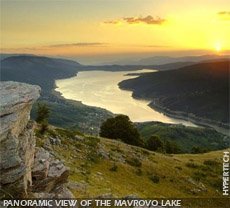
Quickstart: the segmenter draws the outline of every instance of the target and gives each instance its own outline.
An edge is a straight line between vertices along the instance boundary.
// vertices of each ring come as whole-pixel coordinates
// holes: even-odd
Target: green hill
[[[190,153],[196,151],[210,151],[224,149],[229,147],[230,141],[230,137],[224,135],[210,128],[192,127],[187,127],[182,125],[168,124],[163,123],[159,122],[145,122],[143,123],[137,123],[137,127],[140,134],[145,141],[153,135],[157,136],[164,142],[168,141],[176,144],[182,152],[186,153]]]
[[[76,197],[93,197],[97,196],[106,197],[118,197],[131,196],[150,198],[198,198],[221,198],[222,196],[222,151],[218,151],[201,154],[189,154],[167,155],[154,152],[138,147],[128,145],[119,141],[96,137],[92,137],[61,129],[50,127],[50,130],[43,136],[37,134],[37,145],[49,149],[50,152],[63,161],[70,167],[70,173],[68,186]],[[224,199],[220,201],[224,202]]]

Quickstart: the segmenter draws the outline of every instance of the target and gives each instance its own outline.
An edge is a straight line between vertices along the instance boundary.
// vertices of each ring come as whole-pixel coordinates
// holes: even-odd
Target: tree
[[[195,146],[193,146],[191,150],[192,155],[193,154],[196,154],[208,152],[208,150],[201,147]]]
[[[48,121],[49,116],[50,112],[49,108],[48,107],[45,103],[38,103],[37,108],[37,114],[36,121],[37,123],[41,123],[45,121]]]
[[[177,154],[182,152],[180,148],[177,144],[176,142],[172,142],[166,141],[164,146],[166,146],[164,148],[166,153],[171,154]]]
[[[146,144],[146,148],[153,151],[161,150],[162,152],[163,147],[163,143],[159,137],[160,136],[153,135],[147,140]]]
[[[115,117],[107,119],[105,122],[103,122],[100,128],[100,136],[109,138],[114,139],[119,139],[128,144],[140,146],[143,146],[143,143],[140,137],[140,135],[137,129],[134,125],[130,120],[128,116],[124,115],[119,115]]]
[[[35,120],[36,120],[36,122],[40,124],[40,133],[44,134],[43,133],[48,129],[48,120],[50,113],[50,111],[48,107],[45,103],[38,103],[37,108],[37,116]]]

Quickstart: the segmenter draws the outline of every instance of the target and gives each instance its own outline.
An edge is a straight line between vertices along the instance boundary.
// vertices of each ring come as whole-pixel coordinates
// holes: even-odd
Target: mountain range
[[[126,59],[109,62],[104,63],[104,65],[111,65],[115,64],[120,65],[160,65],[176,63],[186,63],[190,62],[191,63],[195,63],[205,61],[215,60],[224,59],[230,59],[230,55],[217,55],[213,54],[214,55],[191,56],[174,57],[166,56],[156,56],[144,58],[138,60],[134,59]]]

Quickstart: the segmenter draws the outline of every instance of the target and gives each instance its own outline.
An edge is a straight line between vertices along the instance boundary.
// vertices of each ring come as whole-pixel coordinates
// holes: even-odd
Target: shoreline
[[[173,118],[174,119],[179,119],[193,123],[199,126],[208,127],[215,129],[218,132],[228,136],[230,135],[230,128],[229,124],[224,123],[216,121],[209,119],[202,118],[197,116],[192,113],[188,113],[180,111],[173,111],[165,107],[159,102],[159,98],[157,98],[149,102],[148,106],[152,108],[152,109],[164,114],[169,117]],[[80,103],[84,105],[81,101],[78,101],[70,99],[66,99],[60,92],[56,90],[58,88],[56,84],[56,79],[51,93],[60,99],[69,100],[67,101],[73,102]],[[118,82],[118,87],[123,90],[127,90],[132,92],[132,96],[133,98],[138,100],[142,99],[143,101],[143,98],[136,96],[133,95],[133,90],[131,89],[124,89],[120,87],[119,83]],[[107,109],[101,108],[99,107],[101,109],[108,111]],[[94,107],[98,108],[97,106],[92,106],[90,107]]]
[[[188,113],[180,111],[173,111],[163,106],[157,101],[159,99],[156,99],[152,101],[151,102],[149,105],[152,109],[156,110],[172,118],[179,119],[180,119],[191,122],[197,125],[205,127],[210,127],[216,130],[216,131],[225,135],[228,136],[230,135],[230,127],[228,124],[216,121],[209,119],[202,118],[197,116],[192,113]],[[137,97],[136,99],[138,99]]]

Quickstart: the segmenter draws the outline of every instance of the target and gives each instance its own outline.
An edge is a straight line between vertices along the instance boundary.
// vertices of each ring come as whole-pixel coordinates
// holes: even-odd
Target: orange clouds
[[[130,24],[136,24],[141,23],[151,25],[159,25],[163,24],[166,20],[157,16],[158,17],[154,17],[150,15],[149,15],[145,17],[127,17],[123,18],[120,20],[114,20],[106,21],[103,23],[108,24],[117,24],[123,21],[124,22]]]
[[[108,45],[106,43],[94,42],[78,42],[80,43],[75,43],[59,44],[51,45],[48,47],[53,47],[57,48],[58,47],[82,47],[97,46],[104,46]]]
[[[135,18],[137,17],[131,17],[123,18],[123,20],[124,20],[128,23],[130,24],[139,23],[151,24],[155,24],[159,25],[165,22],[165,19],[163,19],[159,17],[155,17],[155,18],[150,15],[149,15],[145,17],[141,17]]]

